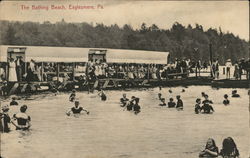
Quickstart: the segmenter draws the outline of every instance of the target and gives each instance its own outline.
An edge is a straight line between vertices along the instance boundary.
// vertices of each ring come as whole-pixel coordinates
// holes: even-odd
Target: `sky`
[[[49,21],[53,23],[60,21],[63,19],[67,22],[75,22],[102,23],[106,25],[117,24],[122,27],[125,24],[129,24],[135,29],[139,28],[144,21],[148,26],[155,24],[160,28],[165,29],[169,29],[176,21],[186,26],[190,23],[193,27],[197,23],[203,26],[206,31],[209,27],[216,28],[222,27],[221,28],[223,32],[231,32],[243,39],[249,40],[249,1],[124,1],[101,1],[95,0],[93,1],[4,1],[0,2],[0,20],[21,21],[29,21],[40,22]],[[77,5],[86,7],[75,11],[72,7]],[[64,7],[66,9],[53,9],[51,5]],[[37,9],[32,9],[32,5],[36,6]],[[26,9],[22,8],[22,4],[26,6]],[[94,8],[90,9],[92,5]],[[87,5],[90,8],[86,8]]]

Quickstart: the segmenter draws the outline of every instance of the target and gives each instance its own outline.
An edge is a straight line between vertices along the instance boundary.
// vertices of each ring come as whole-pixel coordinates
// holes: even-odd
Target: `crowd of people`
[[[2,107],[0,115],[1,119],[0,127],[0,131],[6,133],[10,132],[10,123],[13,124],[16,130],[21,130],[25,131],[30,129],[31,125],[31,117],[25,113],[28,109],[27,105],[22,105],[20,108],[20,112],[13,115],[11,119],[8,113],[10,107],[6,105]],[[234,141],[231,137],[229,137],[224,139],[222,145],[222,149],[219,151],[218,147],[216,146],[215,141],[211,138],[209,138],[206,144],[205,149],[200,152],[199,155],[200,158],[215,157],[221,156],[224,158],[239,158],[239,151]],[[119,101],[121,107],[125,110],[132,112],[136,115],[141,112],[141,107],[139,104],[140,98],[132,96],[130,100],[124,92],[122,97]],[[196,114],[202,113],[207,114],[214,112],[214,108],[210,105],[214,103],[209,99],[208,95],[203,92],[202,91],[201,95],[204,99],[202,102],[200,98],[196,98],[196,103],[194,107],[194,110]],[[79,101],[75,90],[73,90],[69,97],[69,101],[74,103],[74,106],[69,109],[66,113],[69,117],[72,113],[74,116],[78,116],[83,112],[89,115],[91,113],[85,109],[81,106]],[[161,93],[158,93],[158,98],[161,102],[160,106],[168,106],[168,108],[175,108],[178,110],[183,110],[184,104],[182,100],[180,95],[176,95],[176,103],[173,98],[170,98],[168,103],[165,102],[165,98],[163,98]],[[98,95],[102,101],[106,101],[107,97],[104,91],[100,88]],[[10,102],[10,106],[17,106],[19,105],[14,96]],[[229,106],[230,102],[228,98],[228,94],[225,94],[223,104]],[[231,97],[239,97],[241,96],[237,93],[237,90],[233,90]],[[172,89],[169,89],[168,93],[172,93]],[[181,93],[185,93],[185,89],[182,89]],[[161,92],[162,87],[159,87]]]
[[[68,78],[68,80],[73,80],[73,69],[77,70],[78,68],[82,68],[80,77],[86,80],[93,80],[105,78],[149,79],[170,79],[175,77],[177,75],[170,75],[173,74],[182,74],[178,76],[187,77],[191,73],[196,73],[196,76],[200,76],[201,71],[210,71],[209,66],[211,69],[211,75],[215,78],[219,78],[219,63],[218,59],[213,61],[211,66],[209,62],[199,60],[197,61],[192,61],[189,59],[182,59],[184,60],[175,59],[175,61],[170,63],[166,65],[154,64],[136,64],[128,63],[121,64],[113,63],[107,63],[101,60],[94,61],[90,61],[84,64],[76,64],[75,66],[71,63],[60,63],[60,64],[50,62],[50,63],[43,62],[43,64],[32,59],[28,62],[25,63],[22,56],[17,56],[16,59],[9,57],[7,65],[8,69],[8,73],[6,73],[6,63],[0,63],[0,82],[9,81],[7,82],[28,81],[26,82],[35,81],[52,81],[55,77],[58,69],[57,66],[59,65],[59,71],[65,73],[60,73],[59,77],[64,78]],[[226,77],[229,78],[231,77],[230,71],[234,66],[234,75],[235,79],[241,79],[242,75],[246,74],[248,79],[249,77],[250,60],[241,59],[233,64],[230,58],[225,64],[226,70]],[[75,79],[79,79],[79,76],[75,76]]]

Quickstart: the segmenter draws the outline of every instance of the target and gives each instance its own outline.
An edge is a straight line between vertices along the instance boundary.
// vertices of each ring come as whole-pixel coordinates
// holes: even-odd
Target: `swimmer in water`
[[[134,96],[132,96],[130,101],[128,101],[125,107],[127,110],[128,111],[132,111],[135,103],[134,104],[136,97]]]
[[[18,102],[17,102],[15,97],[12,97],[12,101],[10,102],[10,106],[17,106],[18,104]]]
[[[161,101],[162,103],[158,105],[161,106],[166,106],[165,98],[162,98]]]
[[[183,101],[181,99],[180,95],[178,95],[176,96],[177,102],[176,106],[177,110],[183,110]]]
[[[203,106],[201,108],[201,112],[202,110],[204,114],[209,114],[214,112],[214,111],[213,107],[209,104],[210,102],[209,101],[205,101],[205,103],[203,100]]]
[[[209,104],[213,104],[213,103],[210,99],[209,101],[209,96],[206,94],[205,93],[204,100],[203,99],[202,104],[208,103]]]
[[[224,96],[225,101],[224,99],[223,104],[225,105],[229,105],[230,103],[230,101],[228,99],[228,95],[226,93]]]
[[[16,128],[16,130],[28,130],[31,126],[31,122],[30,124],[31,118],[29,115],[26,114],[27,107],[28,109],[27,105],[22,105],[20,108],[20,113],[14,114],[13,116],[13,120],[17,122],[16,123],[12,122]]]
[[[10,120],[9,113],[8,115],[9,107],[7,105],[2,107],[2,112],[0,114],[1,121],[0,124],[0,132],[4,133],[8,133],[10,130],[9,126]]]
[[[162,94],[160,93],[158,93],[158,99],[161,100],[162,100]]]
[[[208,158],[217,157],[218,155],[219,150],[215,143],[214,139],[210,138],[209,138],[207,142],[204,150],[199,153],[199,158]]]
[[[201,96],[205,98],[206,94],[203,92],[201,92]]]
[[[199,114],[201,110],[201,105],[200,107],[201,101],[201,99],[199,98],[196,99],[195,112],[197,114]]]
[[[76,98],[76,91],[74,90],[72,90],[72,92],[69,97],[69,101],[72,102],[74,102]]]
[[[238,94],[237,95],[237,90],[233,90],[232,93],[232,97],[236,97],[236,98],[241,96]]]
[[[88,115],[89,113],[89,111],[88,111],[82,107],[79,106],[80,102],[79,104],[79,101],[75,101],[75,106],[71,108],[67,113],[66,111],[66,113],[69,117],[71,113],[75,114],[79,114],[83,111],[85,111]]]
[[[136,97],[135,102],[133,105],[134,114],[137,114],[141,112],[141,108],[139,104],[138,105],[139,101],[139,98],[137,98]]]
[[[170,98],[168,104],[168,108],[175,108],[176,104],[177,103],[175,103],[173,98]]]
[[[121,107],[127,106],[126,105],[129,100],[126,96],[126,93],[125,95],[124,93],[122,98],[120,98]]]
[[[98,94],[101,98],[102,101],[106,101],[107,97],[104,91],[103,92],[102,88]]]

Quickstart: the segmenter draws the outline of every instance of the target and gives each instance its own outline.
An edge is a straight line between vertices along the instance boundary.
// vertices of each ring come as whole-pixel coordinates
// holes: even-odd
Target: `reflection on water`
[[[19,104],[28,104],[28,113],[32,118],[32,131],[21,133],[13,130],[10,134],[1,134],[1,148],[2,156],[8,158],[54,158],[56,157],[65,158],[71,157],[78,158],[150,158],[154,157],[161,158],[192,158],[197,157],[199,151],[203,149],[208,138],[213,137],[220,149],[224,138],[229,136],[233,137],[236,142],[242,158],[249,156],[249,100],[246,89],[237,89],[242,98],[230,98],[231,103],[228,107],[222,104],[224,94],[231,94],[232,89],[223,89],[215,90],[207,86],[191,86],[183,93],[181,93],[182,87],[172,88],[173,94],[168,92],[169,88],[163,88],[161,92],[168,102],[170,97],[174,97],[180,93],[184,103],[184,111],[179,111],[158,106],[159,102],[158,97],[159,88],[149,89],[118,91],[106,91],[108,98],[106,102],[101,101],[97,94],[87,94],[87,92],[78,92],[77,95],[82,106],[90,111],[90,115],[83,114],[79,117],[68,117],[65,113],[73,104],[68,101],[69,93],[61,93],[56,96],[49,94],[36,95],[26,100],[19,100]],[[214,102],[215,113],[211,115],[194,114],[194,107],[196,98],[200,96],[201,91],[206,92]],[[128,97],[135,96],[140,97],[140,104],[142,108],[142,112],[137,115],[123,110],[119,104],[119,98],[126,92]],[[10,116],[19,111],[19,107],[11,107]],[[3,104],[9,101],[5,100]]]

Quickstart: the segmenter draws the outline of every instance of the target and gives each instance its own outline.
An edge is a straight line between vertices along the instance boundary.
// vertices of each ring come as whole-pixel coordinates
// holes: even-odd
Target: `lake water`
[[[198,154],[204,147],[208,138],[214,138],[220,150],[223,139],[229,136],[233,137],[238,147],[241,157],[245,158],[249,156],[249,139],[250,134],[249,125],[249,97],[247,94],[247,89],[237,89],[242,98],[229,98],[231,103],[228,107],[222,104],[224,94],[231,94],[232,89],[213,89],[208,86],[189,86],[184,93],[180,93],[183,87],[178,87],[172,88],[173,94],[168,92],[169,88],[163,88],[161,92],[167,101],[172,97],[180,94],[184,103],[184,111],[179,111],[158,106],[159,102],[158,97],[159,88],[121,91],[106,91],[108,98],[106,102],[101,101],[96,92],[92,94],[87,94],[87,92],[76,92],[82,106],[90,111],[90,115],[82,115],[78,118],[65,116],[65,112],[74,105],[68,101],[69,93],[61,93],[56,96],[49,94],[33,95],[30,99],[24,100],[19,100],[19,104],[24,104],[28,105],[27,113],[32,117],[32,128],[29,132],[11,131],[10,133],[1,135],[1,153],[4,158],[67,158],[71,157],[78,158],[150,158],[154,157],[161,158],[197,158]],[[194,114],[194,107],[196,98],[201,96],[202,91],[206,92],[214,103],[215,114],[210,115],[198,114]],[[119,104],[119,100],[124,92],[129,98],[134,95],[140,98],[140,104],[142,108],[142,112],[137,115],[123,110]],[[11,107],[10,112],[10,116],[19,111],[19,107]],[[10,101],[7,99],[2,102],[2,105]]]

